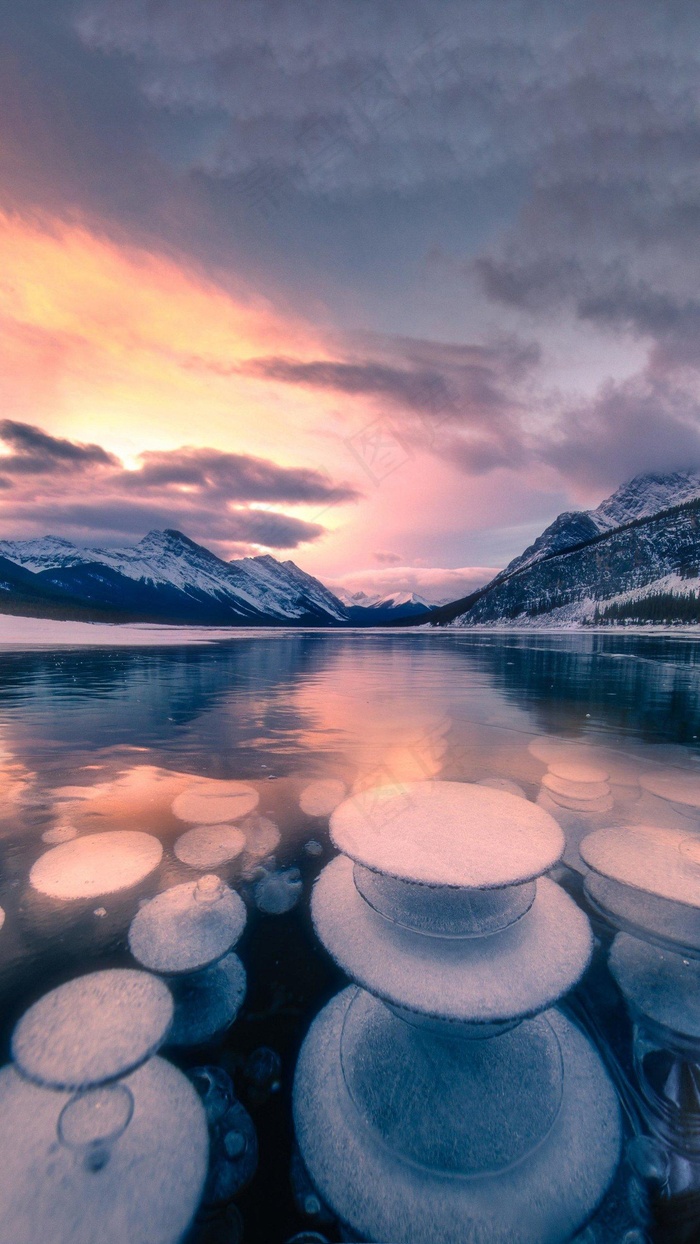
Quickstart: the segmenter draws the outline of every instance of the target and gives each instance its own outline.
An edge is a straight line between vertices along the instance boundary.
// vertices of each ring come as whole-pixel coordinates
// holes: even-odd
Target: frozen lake
[[[548,810],[564,828],[568,848],[552,875],[592,920],[597,940],[592,966],[564,1005],[601,1054],[621,1099],[626,1142],[646,1127],[632,1054],[631,1022],[606,960],[616,928],[640,933],[636,916],[616,925],[582,887],[587,868],[577,851],[586,832],[651,824],[683,845],[683,860],[693,865],[695,834],[700,842],[700,719],[700,639],[668,635],[282,631],[174,634],[164,627],[95,628],[75,623],[56,648],[46,623],[4,618],[0,633],[0,904],[6,916],[0,934],[3,1063],[9,1061],[11,1031],[28,1006],[58,985],[98,968],[136,968],[127,937],[141,901],[214,872],[244,899],[247,915],[234,952],[247,974],[247,992],[229,1028],[198,1045],[165,1046],[162,1054],[184,1072],[207,1065],[225,1070],[255,1130],[258,1163],[229,1198],[201,1213],[188,1238],[201,1244],[281,1244],[304,1231],[339,1242],[342,1228],[304,1182],[294,1150],[291,1097],[298,1052],[314,1016],[348,981],[315,935],[309,912],[311,887],[335,853],[328,836],[328,811],[346,792],[425,781],[506,783]],[[692,1240],[699,1235],[700,1166],[667,1135],[666,1150],[685,1172],[647,1185],[643,1207],[629,1210],[629,1160],[623,1159],[602,1233],[580,1237],[586,1243],[622,1240]],[[104,833],[133,837],[90,847],[89,878],[77,843]],[[688,1089],[688,1126],[692,1133],[700,1092]],[[693,1046],[684,1054],[692,1085],[700,1082]],[[46,864],[45,854],[71,844],[71,855]]]

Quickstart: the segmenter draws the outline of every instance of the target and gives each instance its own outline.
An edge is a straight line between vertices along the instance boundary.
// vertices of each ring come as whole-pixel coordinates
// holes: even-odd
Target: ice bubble
[[[257,909],[266,914],[276,915],[287,913],[295,907],[302,893],[303,885],[300,872],[296,867],[281,871],[269,873],[256,883],[254,890],[254,898]]]
[[[314,839],[310,839],[304,845],[304,850],[307,855],[311,857],[320,857],[323,853],[323,847],[321,843]]]
[[[159,865],[162,857],[162,845],[157,838],[139,831],[106,831],[77,838],[53,848],[39,857],[31,869],[29,880],[34,889],[51,898],[66,900],[93,898],[135,886]]]
[[[599,830],[584,839],[580,847],[581,856],[591,869],[605,877],[629,887],[700,909],[700,856],[696,862],[693,855],[699,840],[693,835],[689,835],[683,830],[640,825],[632,827],[619,827]]]
[[[63,1092],[46,1090],[28,1081],[11,1066],[0,1071],[0,1244],[34,1244],[38,1241],[66,1244],[174,1244],[183,1239],[199,1203],[207,1171],[207,1135],[204,1112],[191,1085],[175,1067],[155,1056],[121,1083],[72,1098]],[[107,1131],[118,1132],[126,1118],[129,1099],[133,1102],[133,1113],[120,1135],[108,1135],[106,1145],[99,1142],[105,1125],[95,1122],[107,1106]]]
[[[331,779],[313,781],[300,793],[299,802],[301,810],[311,817],[324,817],[329,816],[345,797],[347,788],[343,781]]]
[[[222,1069],[215,1066],[194,1067],[188,1074],[198,1092],[205,1108],[210,1135],[210,1168],[204,1195],[204,1204],[213,1205],[227,1202],[251,1180],[257,1166],[257,1141],[252,1120],[236,1097],[230,1077]]]
[[[577,781],[562,778],[550,771],[543,776],[542,785],[555,795],[566,796],[574,800],[596,800],[610,795],[610,788],[608,783],[604,781],[599,782]]]
[[[0,906],[0,928],[1,930],[5,922],[6,916],[5,910]]]
[[[328,1244],[328,1238],[316,1232],[303,1231],[296,1234],[287,1241],[286,1244]]]
[[[103,907],[99,907],[94,910],[93,914],[99,918],[103,918],[107,916],[107,909]]]
[[[245,834],[245,847],[247,854],[254,858],[263,858],[273,853],[277,848],[281,840],[281,836],[278,826],[269,818],[262,816],[251,816],[240,826]]]
[[[293,1150],[290,1166],[290,1182],[295,1205],[299,1213],[314,1219],[319,1225],[327,1225],[334,1222],[335,1217],[321,1199],[312,1182],[296,1144]]]
[[[608,782],[609,775],[606,770],[593,764],[589,764],[555,759],[549,764],[549,771],[551,775],[564,781],[582,784],[599,784]]]
[[[170,977],[170,982],[175,1005],[173,1024],[168,1035],[168,1044],[172,1046],[197,1046],[212,1040],[227,1030],[234,1021],[244,1001],[246,989],[246,972],[236,953],[229,953],[212,966],[202,971]]]
[[[41,836],[43,842],[49,845],[55,845],[69,841],[77,837],[78,833],[77,829],[71,824],[62,823],[54,827],[45,831]]]
[[[19,1021],[12,1038],[12,1056],[23,1074],[33,1081],[53,1087],[75,1090],[106,1082],[124,1075],[143,1062],[159,1048],[168,1033],[173,1017],[173,997],[164,982],[146,972],[128,969],[109,969],[85,975],[56,988],[33,1005]]]
[[[677,769],[654,770],[641,774],[639,780],[641,787],[660,798],[696,809],[700,809],[700,775]]]
[[[549,869],[560,857],[565,844],[561,828],[549,813],[525,799],[471,783],[427,781],[407,783],[399,787],[371,788],[348,799],[337,808],[330,819],[331,837],[337,847],[357,862],[380,873],[429,885],[471,888],[507,886],[532,879]]]
[[[209,870],[220,866],[238,857],[246,845],[246,837],[239,827],[223,825],[202,825],[187,831],[177,839],[174,848],[175,855],[182,863],[199,870]]]
[[[281,1059],[277,1052],[266,1046],[260,1046],[248,1056],[243,1069],[243,1076],[250,1099],[255,1105],[261,1105],[274,1092],[279,1088],[281,1073]]]
[[[235,820],[248,814],[256,807],[259,801],[258,792],[248,784],[238,781],[216,781],[199,781],[175,798],[172,805],[172,812],[180,819],[194,824],[209,825]]]
[[[239,939],[246,923],[246,908],[239,896],[214,875],[205,875],[198,880],[173,887],[157,896],[141,907],[131,923],[129,934],[129,945],[134,958],[145,967],[156,972],[170,973],[193,972],[210,965],[227,953]]]

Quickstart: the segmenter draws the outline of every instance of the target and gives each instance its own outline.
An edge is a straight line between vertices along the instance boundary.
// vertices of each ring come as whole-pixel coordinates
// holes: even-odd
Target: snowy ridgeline
[[[643,476],[626,485],[594,511],[560,515],[530,548],[493,579],[464,612],[443,619],[454,627],[495,626],[539,628],[619,624],[700,624],[700,476],[688,473],[668,476]]]

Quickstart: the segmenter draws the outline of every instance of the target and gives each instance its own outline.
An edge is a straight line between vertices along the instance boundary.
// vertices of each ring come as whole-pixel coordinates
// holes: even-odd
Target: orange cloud
[[[94,438],[96,427],[106,448],[128,456],[146,448],[169,448],[177,444],[212,444],[231,451],[244,445],[249,452],[268,452],[273,443],[284,452],[289,440],[289,423],[308,429],[319,420],[324,404],[315,394],[286,393],[283,413],[278,400],[269,400],[274,386],[236,375],[236,366],[263,352],[291,351],[298,354],[322,349],[317,334],[304,324],[279,315],[267,302],[244,291],[235,295],[170,259],[127,245],[120,246],[81,227],[31,222],[12,215],[0,215],[0,390],[6,415],[39,423],[47,429],[83,440]],[[212,360],[210,370],[193,369],[186,361],[194,356]]]

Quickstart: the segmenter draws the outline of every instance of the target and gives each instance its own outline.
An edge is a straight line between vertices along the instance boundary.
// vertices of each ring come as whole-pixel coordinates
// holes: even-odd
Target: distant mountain
[[[368,593],[361,591],[351,592],[337,587],[336,594],[345,607],[350,621],[362,625],[379,625],[399,619],[418,617],[428,613],[434,606],[416,593],[409,592],[388,594]]]
[[[663,599],[679,594],[684,598],[677,617],[689,616],[687,596],[700,591],[700,474],[689,472],[640,475],[614,493],[595,510],[561,514],[536,541],[482,589],[461,600],[430,612],[430,623],[459,626],[486,625],[540,626],[547,625],[575,625],[609,619],[643,617],[650,616],[651,610],[636,605],[648,597]]]
[[[318,580],[299,569],[292,561],[280,562],[268,555],[226,562],[177,530],[152,531],[135,545],[117,549],[83,548],[57,537],[18,541],[0,541],[0,611],[21,613],[26,610],[48,617],[103,617],[211,625],[276,624],[338,625],[348,623],[348,613],[338,598]]]

